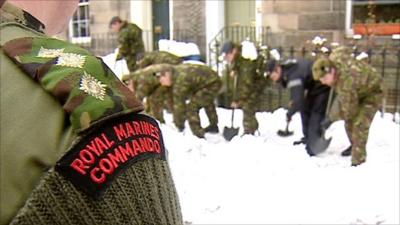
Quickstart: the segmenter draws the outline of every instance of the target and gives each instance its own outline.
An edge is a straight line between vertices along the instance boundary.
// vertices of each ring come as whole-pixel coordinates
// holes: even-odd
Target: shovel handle
[[[231,127],[233,127],[234,118],[234,114],[235,108],[232,108],[231,119]]]

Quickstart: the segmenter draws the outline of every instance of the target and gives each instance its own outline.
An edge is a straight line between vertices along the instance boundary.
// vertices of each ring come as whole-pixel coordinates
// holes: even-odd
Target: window
[[[397,21],[395,20],[400,20],[400,2],[397,0],[374,0],[376,1],[368,0],[353,0],[352,4],[353,8],[353,17],[352,22],[355,23],[393,23]],[[370,12],[373,13],[372,18],[369,14]]]
[[[346,32],[349,36],[358,32],[354,32],[355,26],[361,25],[365,27],[367,23],[368,24],[400,24],[400,1],[398,0],[346,0]],[[395,29],[395,33],[397,33],[399,29]]]
[[[79,5],[75,13],[74,14],[70,23],[70,37],[72,42],[77,43],[81,43],[90,42],[90,25],[89,4],[89,0],[80,0]]]

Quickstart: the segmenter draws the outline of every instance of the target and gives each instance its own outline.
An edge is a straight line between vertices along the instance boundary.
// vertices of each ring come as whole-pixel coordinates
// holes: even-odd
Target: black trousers
[[[301,113],[303,134],[306,140],[306,149],[309,150],[308,146],[321,136],[321,132],[320,125],[322,121],[325,117],[325,113],[328,101],[329,95],[329,88],[317,94],[311,94],[306,97],[305,105],[304,109]]]

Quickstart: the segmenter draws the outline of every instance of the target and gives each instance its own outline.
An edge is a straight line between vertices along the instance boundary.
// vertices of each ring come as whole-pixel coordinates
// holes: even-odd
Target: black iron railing
[[[393,112],[400,112],[400,46],[399,42],[395,42],[392,46],[374,47],[364,49],[360,46],[354,48],[354,55],[358,55],[362,50],[368,54],[368,62],[376,68],[381,74],[387,88],[384,104],[384,111]],[[209,50],[208,61],[210,66],[219,72],[221,70],[219,57],[221,48],[224,41],[231,40],[239,43],[245,40],[254,42],[257,47],[268,45],[270,36],[272,37],[269,27],[251,27],[236,26],[232,27],[224,27],[208,45]],[[117,35],[110,33],[100,33],[96,34],[91,34],[91,41],[88,43],[81,43],[81,45],[97,55],[103,56],[112,52],[118,47]],[[288,91],[278,86],[271,86],[264,89],[260,99],[260,110],[267,111],[280,107],[287,107],[288,99]],[[276,46],[283,58],[313,58],[315,51],[312,47]],[[203,54],[206,49],[201,49],[200,43],[205,40],[204,35],[194,35],[191,32],[183,30],[173,30],[174,41],[193,42],[200,46],[200,50]],[[143,31],[143,39],[147,47],[153,41],[154,35],[151,31]],[[154,45],[154,50],[158,49],[158,45]],[[146,51],[151,50],[146,47]],[[268,46],[270,50],[273,47]],[[268,53],[266,58],[270,57]]]

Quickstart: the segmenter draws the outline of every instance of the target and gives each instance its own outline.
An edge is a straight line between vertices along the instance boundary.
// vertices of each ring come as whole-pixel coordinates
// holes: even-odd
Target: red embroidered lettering
[[[158,153],[162,152],[161,151],[160,145],[158,141],[155,141],[154,144],[155,151]]]
[[[149,149],[147,149],[151,152],[155,151],[154,150],[154,146],[153,142],[150,138],[146,138],[147,142],[147,145]]]
[[[105,158],[104,158],[100,160],[99,165],[100,169],[107,174],[111,174],[113,173],[115,168],[114,169],[113,165],[109,159]]]
[[[133,127],[127,122],[126,124],[125,122],[125,126],[127,131],[128,136],[134,136],[135,134]]]
[[[108,153],[107,155],[110,160],[112,163],[115,169],[116,168],[117,168],[119,164],[125,162],[127,160],[126,156],[121,154],[118,150],[117,147],[114,151],[114,156],[112,153]]]
[[[142,151],[145,152],[149,150],[149,149],[146,139],[148,138],[139,138],[139,142],[141,146]]]
[[[128,158],[127,155],[132,157],[136,155],[133,152],[129,142],[126,142],[125,145],[125,149],[122,145],[118,146],[118,147],[120,151],[124,156],[126,158]]]
[[[86,171],[84,171],[90,167],[85,165],[84,164],[81,159],[79,159],[75,159],[70,165],[70,166],[81,174],[84,175],[86,174]]]
[[[155,120],[142,114],[133,113],[116,117],[115,120],[108,120],[94,127],[73,146],[71,150],[60,159],[54,169],[62,175],[78,188],[95,198],[101,197],[104,192],[120,174],[135,163],[141,161],[152,159],[156,159],[165,160],[164,149],[161,132]]]
[[[94,141],[92,140],[89,145],[88,143],[86,146],[86,148],[92,151],[98,156],[102,153],[100,152],[99,152],[95,145]]]
[[[149,128],[149,123],[142,121],[144,122],[141,122],[143,133],[146,134],[150,135],[151,133],[150,126]]]
[[[121,125],[120,123],[119,128],[116,126],[113,127],[115,133],[119,141],[123,140],[123,139],[127,138],[127,135],[124,129],[122,123]]]
[[[135,121],[133,122],[135,130],[137,134],[142,134],[141,128],[139,123]]]
[[[85,164],[89,164],[89,165],[94,163],[95,161],[95,156],[89,151],[85,149],[84,148],[81,152],[80,150],[79,156],[80,158]]]
[[[110,141],[107,136],[103,133],[101,135],[103,138],[108,148],[111,148],[115,143],[115,141],[110,140],[112,141]]]
[[[141,147],[138,142],[137,140],[133,140],[132,143],[134,150],[134,154],[137,155],[141,153],[142,151]]]
[[[103,183],[106,179],[106,177],[104,173],[100,173],[100,174],[99,178],[96,174],[96,173],[99,174],[98,172],[101,172],[99,168],[97,167],[95,167],[95,168],[91,170],[90,176],[93,181],[100,184],[101,183]]]
[[[155,126],[151,125],[151,135],[157,139],[158,141],[160,137],[159,136],[159,131]]]
[[[95,137],[94,141],[95,141],[97,147],[100,152],[105,152],[103,151],[108,149],[108,148],[99,137]]]

